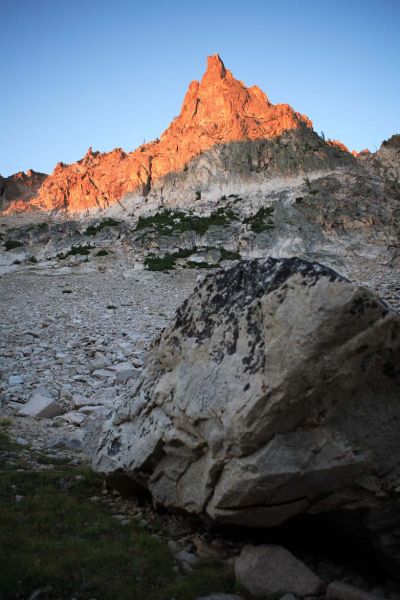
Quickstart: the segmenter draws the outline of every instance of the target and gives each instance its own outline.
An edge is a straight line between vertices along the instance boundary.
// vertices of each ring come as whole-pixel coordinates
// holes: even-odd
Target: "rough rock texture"
[[[192,81],[185,96],[180,115],[175,118],[159,140],[143,145],[130,154],[118,149],[103,154],[89,150],[83,159],[71,165],[59,163],[52,174],[47,180],[32,203],[32,207],[48,210],[53,209],[66,209],[73,212],[96,208],[104,208],[117,202],[127,193],[139,189],[143,197],[147,195],[154,181],[168,173],[181,170],[196,156],[215,145],[243,139],[251,140],[269,138],[282,134],[285,130],[312,128],[312,123],[308,118],[296,112],[287,104],[273,105],[257,86],[246,88],[243,83],[235,79],[217,54],[208,58],[208,67],[201,81]],[[13,206],[7,211],[12,212]]]
[[[329,584],[327,588],[326,596],[333,600],[378,600],[378,596],[371,593],[348,584],[341,581],[336,581]]]
[[[363,152],[358,155],[359,161],[380,176],[397,183],[397,192],[398,190],[400,175],[400,135],[397,134],[384,141],[379,149],[376,153]]]
[[[312,596],[321,594],[326,587],[323,581],[304,564],[295,557],[287,550],[279,546],[272,545],[252,546],[244,546],[240,555],[235,562],[235,572],[238,580],[252,595],[264,597],[281,592],[287,592],[301,596]]]
[[[134,486],[149,489],[157,503],[224,522],[252,526],[274,526],[295,515],[342,508],[375,507],[392,498],[400,480],[400,446],[397,429],[400,416],[400,319],[372,293],[348,282],[330,269],[294,258],[285,260],[270,259],[239,262],[235,267],[208,277],[178,310],[174,321],[161,335],[149,355],[143,377],[132,387],[132,395],[122,402],[105,426],[94,461],[94,468],[111,477],[127,476]]]
[[[20,411],[20,415],[41,418],[51,418],[63,414],[64,410],[53,398],[46,388],[38,387],[34,392],[29,400]]]
[[[0,175],[0,212],[9,208],[11,212],[16,212],[26,210],[29,205],[29,200],[34,197],[47,177],[47,175],[30,169],[26,172],[20,172],[5,178]]]

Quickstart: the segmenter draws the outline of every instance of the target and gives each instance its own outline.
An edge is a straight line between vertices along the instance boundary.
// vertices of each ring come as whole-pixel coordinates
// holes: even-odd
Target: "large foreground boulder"
[[[341,509],[389,510],[390,516],[381,522],[391,522],[400,484],[400,318],[371,292],[349,282],[330,269],[295,258],[279,260],[271,259],[242,261],[229,270],[208,276],[178,310],[173,321],[152,347],[143,375],[104,425],[93,466],[116,482],[129,481],[133,487],[149,489],[156,503],[220,522],[251,526],[276,526],[292,516]]]

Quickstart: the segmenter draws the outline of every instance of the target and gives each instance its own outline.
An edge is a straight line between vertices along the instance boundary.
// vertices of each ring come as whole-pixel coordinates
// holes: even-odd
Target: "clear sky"
[[[50,173],[58,161],[72,162],[82,157],[90,145],[94,150],[107,151],[119,146],[128,151],[159,136],[179,110],[189,81],[202,77],[207,55],[218,52],[235,77],[250,85],[256,84],[265,91],[273,103],[286,102],[312,119],[315,130],[345,143],[351,149],[377,149],[382,141],[400,130],[400,0],[223,0],[164,0],[0,0],[0,172],[3,176],[29,168]]]

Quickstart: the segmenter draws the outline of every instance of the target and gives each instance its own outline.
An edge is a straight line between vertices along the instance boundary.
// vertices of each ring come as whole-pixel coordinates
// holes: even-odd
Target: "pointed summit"
[[[207,57],[207,69],[202,79],[202,84],[209,82],[220,80],[225,78],[227,71],[223,62],[218,53]]]

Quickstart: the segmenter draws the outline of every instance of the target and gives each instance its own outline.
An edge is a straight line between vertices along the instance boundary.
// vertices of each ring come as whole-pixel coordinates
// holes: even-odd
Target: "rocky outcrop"
[[[6,178],[0,176],[0,211],[17,212],[26,210],[30,200],[34,197],[47,177],[46,174],[33,171],[30,169],[26,172],[19,172]]]
[[[120,149],[107,153],[94,152],[90,149],[83,159],[70,165],[58,164],[53,173],[47,180],[32,203],[33,207],[46,210],[56,209],[74,212],[98,208],[103,209],[121,200],[127,193],[135,191],[145,198],[155,182],[167,174],[178,172],[186,168],[192,159],[218,144],[227,144],[239,140],[250,140],[269,139],[289,130],[312,130],[312,123],[308,118],[296,112],[287,104],[273,105],[257,86],[248,88],[227,70],[219,56],[209,56],[207,69],[201,81],[192,81],[186,94],[179,116],[175,118],[159,140],[143,145],[133,152],[127,153]]]
[[[396,134],[384,141],[379,149],[376,153],[369,153],[368,151],[364,151],[358,155],[358,158],[361,163],[378,175],[389,182],[393,181],[398,187],[400,179],[400,134]]]
[[[240,262],[231,269],[207,277],[177,311],[175,320],[166,328],[151,350],[144,373],[110,419],[106,422],[94,461],[94,467],[115,482],[129,482],[134,490],[149,489],[156,503],[218,522],[258,527],[278,525],[293,516],[336,510],[379,509],[394,501],[400,480],[400,445],[398,435],[400,412],[400,318],[367,289],[353,285],[328,268],[296,259],[269,259]]]

